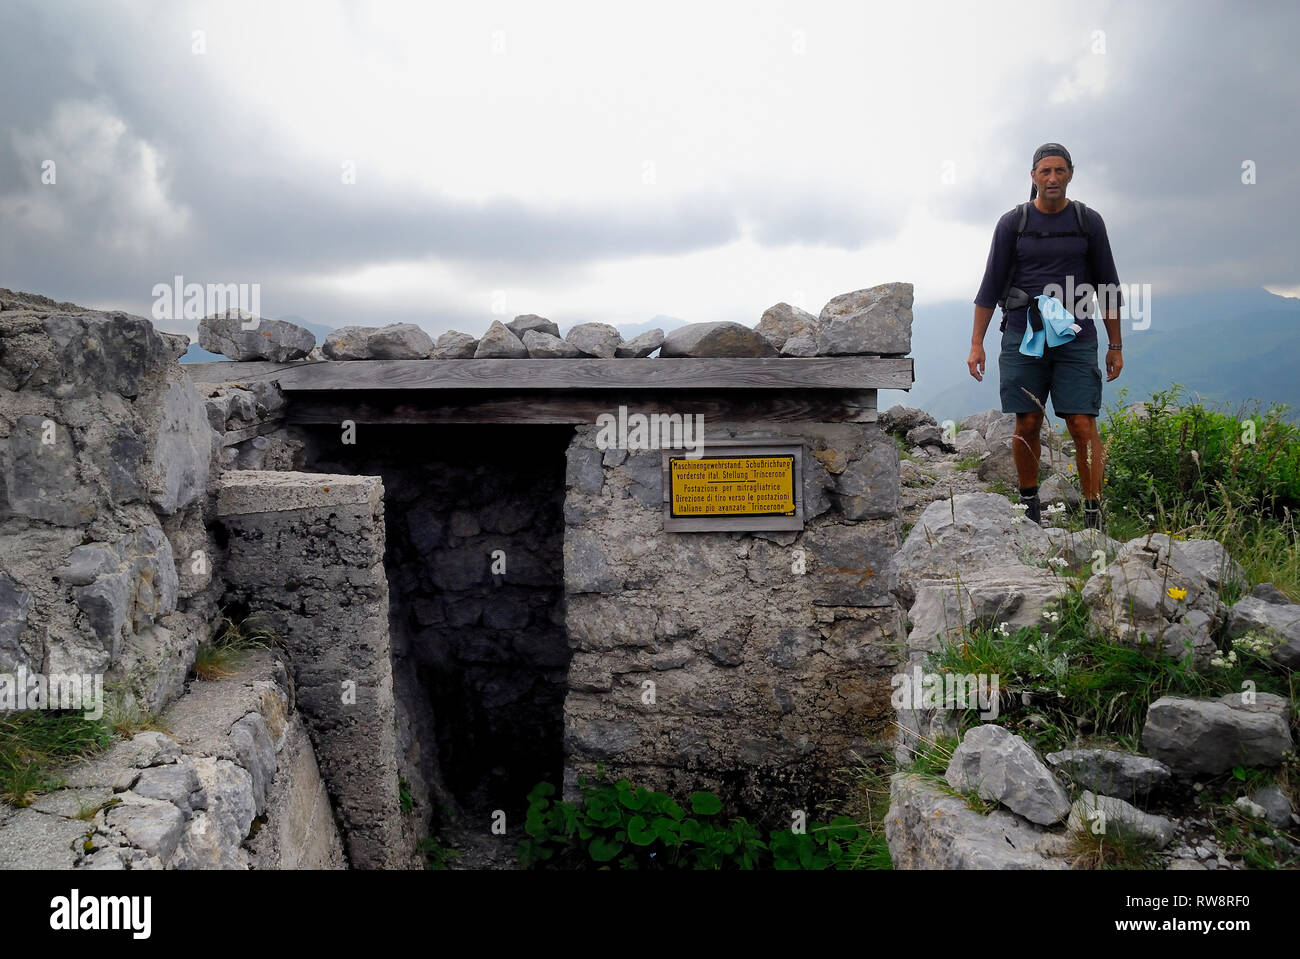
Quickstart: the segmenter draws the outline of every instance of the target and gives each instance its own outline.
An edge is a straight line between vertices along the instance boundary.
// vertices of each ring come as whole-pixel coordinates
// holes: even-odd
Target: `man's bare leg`
[[[1041,524],[1041,507],[1037,493],[1041,447],[1040,433],[1043,416],[1041,410],[1028,413],[1017,413],[1015,431],[1012,441],[1014,462],[1016,467],[1021,494],[1021,502],[1027,506],[1026,517],[1032,521]],[[1033,490],[1027,496],[1025,490]]]
[[[1064,418],[1076,448],[1076,463],[1085,500],[1084,507],[1085,528],[1100,528],[1100,494],[1105,464],[1105,450],[1097,426],[1097,416],[1088,414],[1066,414]]]

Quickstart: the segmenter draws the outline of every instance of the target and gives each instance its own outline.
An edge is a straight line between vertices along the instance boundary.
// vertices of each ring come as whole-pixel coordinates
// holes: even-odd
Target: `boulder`
[[[1019,815],[1039,825],[1051,825],[1067,817],[1071,809],[1069,798],[1064,789],[1026,741],[998,725],[986,722],[968,731],[954,752],[945,775],[948,785],[960,792],[976,792],[980,797],[997,801]]]
[[[665,338],[663,330],[657,328],[641,334],[619,345],[614,352],[617,358],[646,358],[662,347]]]
[[[369,358],[368,351],[369,337],[376,331],[374,327],[347,326],[330,331],[320,349],[325,357],[334,360],[363,360]]]
[[[727,322],[691,323],[667,334],[660,353],[661,357],[762,357],[777,356],[778,352],[768,339],[758,332],[737,323]]]
[[[590,322],[577,325],[570,329],[565,339],[585,356],[601,358],[613,358],[619,345],[623,343],[621,334],[612,326],[602,323]]]
[[[891,781],[890,805],[885,818],[885,835],[894,869],[1066,869],[1064,838],[1044,830],[1005,810],[996,809],[987,816],[969,808],[964,800],[946,794],[916,775],[896,774]]]
[[[921,579],[946,580],[960,574],[964,580],[977,567],[1025,565],[1023,559],[1047,556],[1050,545],[1046,532],[1040,527],[1027,521],[1015,524],[1013,518],[1021,515],[1005,497],[990,493],[960,493],[952,498],[932,502],[919,517],[894,559],[900,590]]]
[[[1122,799],[1100,795],[1086,789],[1072,805],[1067,826],[1078,832],[1106,835],[1125,835],[1148,841],[1161,850],[1174,839],[1174,827],[1171,821],[1164,817],[1143,812]]]
[[[1207,667],[1216,650],[1211,634],[1215,623],[1223,618],[1224,607],[1190,555],[1161,535],[1137,538],[1122,545],[1115,561],[1088,580],[1080,594],[1090,608],[1090,618],[1098,628],[1121,643],[1145,651],[1181,659],[1190,656],[1198,669]]]
[[[1060,771],[1077,785],[1104,795],[1132,801],[1145,799],[1153,790],[1168,783],[1171,778],[1171,770],[1165,764],[1145,756],[1105,749],[1071,749],[1048,754],[1046,758],[1047,763]]]
[[[241,310],[234,310],[202,318],[198,328],[200,348],[240,361],[257,360],[284,362],[305,358],[316,345],[315,336],[309,330],[289,322],[256,317]]]
[[[807,338],[813,341],[815,351],[815,343],[819,328],[818,318],[807,312],[782,301],[764,312],[756,328],[758,332],[767,338],[778,351],[784,352],[784,346],[790,338]]]
[[[474,354],[475,359],[496,358],[519,359],[528,357],[528,352],[521,340],[517,337],[499,321],[494,321],[479,342]]]
[[[819,317],[818,353],[825,356],[862,354],[903,355],[910,352],[913,296],[912,283],[899,282],[885,284],[836,296],[826,304]]]
[[[475,357],[479,341],[475,338],[463,333],[454,330],[445,332],[439,336],[430,356],[436,359],[467,359]]]
[[[531,331],[548,334],[557,338],[560,336],[558,325],[549,319],[533,314],[526,314],[517,316],[505,326],[522,341],[526,332]]]
[[[1213,699],[1163,696],[1150,705],[1142,733],[1142,748],[1168,766],[1175,776],[1188,777],[1200,774],[1217,774],[1231,771],[1236,766],[1277,766],[1293,745],[1288,723],[1289,702],[1283,697],[1267,693],[1254,693],[1255,703],[1245,703],[1240,692]]]
[[[1276,661],[1291,670],[1300,670],[1300,605],[1273,601],[1273,597],[1286,597],[1269,584],[1260,584],[1270,589],[1254,591],[1229,608],[1226,627],[1226,639],[1235,640],[1250,632],[1264,636],[1273,643],[1269,655]]]
[[[522,335],[522,341],[531,358],[576,358],[584,355],[578,348],[555,335],[534,330],[526,330]]]
[[[817,355],[817,341],[810,335],[803,335],[799,336],[793,336],[786,340],[780,351],[782,356],[797,357],[812,357]]]
[[[880,426],[890,432],[900,435],[905,435],[910,430],[922,425],[938,426],[937,422],[931,414],[921,409],[894,405],[879,416]]]

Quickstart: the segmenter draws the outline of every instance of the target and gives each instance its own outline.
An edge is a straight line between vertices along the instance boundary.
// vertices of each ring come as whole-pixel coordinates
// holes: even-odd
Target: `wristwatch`
[[[1110,344],[1108,347],[1109,350],[1122,350],[1122,344]]]

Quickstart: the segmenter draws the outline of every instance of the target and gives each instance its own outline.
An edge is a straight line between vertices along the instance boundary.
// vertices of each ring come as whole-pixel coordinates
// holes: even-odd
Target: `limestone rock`
[[[1274,642],[1269,655],[1288,669],[1300,671],[1300,605],[1260,598],[1262,596],[1285,596],[1268,584],[1260,584],[1271,587],[1272,592],[1257,589],[1258,595],[1254,593],[1243,598],[1229,608],[1225,636],[1231,641],[1250,632],[1263,635]]]
[[[931,503],[917,520],[895,559],[900,589],[920,579],[947,579],[959,572],[964,578],[977,567],[1023,565],[1023,559],[1045,556],[1050,546],[1046,531],[1027,520],[1015,525],[1013,518],[1020,515],[1004,497],[989,493],[965,493]]]
[[[885,833],[894,869],[1066,869],[1063,840],[1007,811],[998,809],[986,816],[969,808],[964,800],[943,793],[918,777],[899,773],[891,781],[890,804],[885,820]]]
[[[493,321],[492,325],[480,340],[474,354],[474,359],[496,359],[500,358],[519,359],[528,357],[528,352],[521,340],[517,337],[499,321]]]
[[[921,409],[895,405],[879,415],[879,421],[881,426],[888,431],[902,436],[915,427],[926,425],[937,426],[937,422],[931,414]]]
[[[534,330],[526,330],[522,335],[522,342],[531,358],[576,358],[585,355],[576,347],[555,335]]]
[[[784,347],[789,339],[797,337],[811,338],[815,341],[819,328],[818,318],[803,310],[782,301],[766,310],[756,328],[758,332],[766,337],[778,351],[784,352]]]
[[[110,808],[104,812],[106,825],[115,833],[120,833],[128,844],[139,849],[149,856],[157,856],[165,865],[174,853],[184,831],[185,818],[181,810],[170,802],[146,798],[130,792],[120,794],[121,803]]]
[[[1080,797],[1072,804],[1067,825],[1077,832],[1092,833],[1093,829],[1103,830],[1105,835],[1123,834],[1149,841],[1158,849],[1162,849],[1174,839],[1174,825],[1167,818],[1143,812],[1122,799],[1101,795],[1085,790]]]
[[[1048,754],[1045,760],[1076,784],[1104,795],[1132,801],[1145,799],[1152,790],[1169,782],[1171,773],[1168,767],[1157,760],[1135,754],[1103,749],[1071,749]]]
[[[1126,645],[1153,653],[1158,649],[1170,656],[1182,658],[1190,655],[1197,667],[1206,668],[1216,649],[1210,635],[1214,623],[1223,616],[1223,605],[1197,565],[1196,555],[1183,550],[1162,534],[1150,537],[1140,537],[1121,545],[1116,561],[1089,579],[1080,593],[1090,609],[1090,617],[1097,627]]]
[[[818,353],[825,356],[862,354],[903,355],[910,352],[913,296],[912,283],[896,282],[838,295],[828,302],[819,316]]]
[[[217,314],[200,319],[198,330],[200,347],[208,351],[221,354],[233,360],[267,360],[275,362],[285,362],[305,358],[316,345],[315,336],[309,330],[289,322],[256,317],[241,310],[233,310]]]
[[[810,335],[790,336],[781,348],[780,352],[782,356],[799,357],[811,357],[817,355],[817,344],[815,339]]]
[[[321,347],[322,354],[329,359],[345,361],[368,359],[368,340],[375,331],[374,327],[346,326],[330,331]]]
[[[662,329],[656,328],[641,334],[619,345],[615,351],[615,356],[621,358],[646,358],[662,347],[665,337]]]
[[[1186,777],[1198,774],[1216,774],[1230,771],[1236,766],[1277,766],[1292,745],[1288,721],[1288,701],[1283,697],[1267,693],[1257,693],[1253,704],[1242,703],[1242,694],[1236,693],[1213,699],[1162,697],[1150,705],[1142,733],[1142,747],[1151,755],[1167,765],[1176,776]]]
[[[669,332],[666,337],[660,353],[661,357],[760,357],[775,356],[779,353],[765,336],[738,323],[724,322],[689,324]]]
[[[467,359],[475,357],[479,341],[475,338],[457,331],[447,331],[440,335],[437,340],[431,355],[436,359]]]
[[[429,357],[433,349],[433,342],[427,333],[417,325],[408,323],[400,323],[382,327],[376,330],[370,335],[367,346],[370,359],[424,359]]]
[[[559,339],[559,328],[557,324],[550,320],[534,314],[525,314],[517,316],[506,325],[509,330],[522,340],[526,332],[531,331],[548,334]]]
[[[570,330],[565,339],[585,356],[604,358],[613,358],[619,345],[623,342],[621,334],[612,326],[602,323],[590,322],[576,325]]]
[[[951,788],[962,792],[973,791],[984,798],[998,801],[1014,812],[1039,825],[1050,825],[1066,818],[1072,808],[1068,796],[1060,784],[1026,741],[998,725],[986,722],[968,731],[951,758],[945,777]]]

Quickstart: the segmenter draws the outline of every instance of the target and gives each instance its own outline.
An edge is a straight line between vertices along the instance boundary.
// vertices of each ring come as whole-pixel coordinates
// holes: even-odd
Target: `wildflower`
[[[1187,588],[1181,588],[1169,587],[1167,590],[1168,595],[1172,598],[1177,600],[1181,600],[1185,599],[1187,592]]]
[[[1047,560],[1050,565],[1062,567],[1068,566],[1068,560],[1062,557],[1054,557]]]
[[[1019,515],[1012,517],[1012,525],[1018,526],[1024,522],[1025,517],[1023,515]]]
[[[1066,507],[1064,503],[1058,501],[1057,503],[1046,506],[1045,511],[1049,514],[1053,514],[1066,511]]]
[[[1017,504],[1011,504],[1011,508],[1016,510],[1025,511],[1028,509],[1028,505],[1023,503]]]
[[[1031,643],[1027,647],[1028,651],[1035,653],[1038,653],[1038,649],[1036,645]]]

